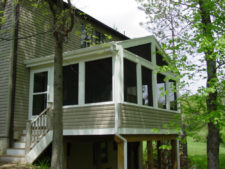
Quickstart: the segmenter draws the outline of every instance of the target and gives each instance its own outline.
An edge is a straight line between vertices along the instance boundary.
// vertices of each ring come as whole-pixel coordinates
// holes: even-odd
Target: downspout
[[[116,136],[123,141],[124,148],[123,152],[124,150],[124,169],[128,169],[127,159],[128,161],[127,152],[127,141],[123,136],[119,134],[119,113],[120,109],[119,108],[118,95],[116,94],[117,90],[115,92],[114,90],[114,95],[115,101],[114,99],[115,105],[115,130],[114,128],[115,136]],[[118,51],[118,53],[116,51],[115,59],[116,60],[116,57],[121,57],[121,53],[122,53],[121,47],[119,47],[115,42],[113,45],[113,49]],[[115,74],[115,70],[117,62],[115,61],[114,70],[114,85],[116,86],[119,85],[115,83],[118,83],[117,78],[117,74]],[[117,54],[119,55],[117,56],[116,56]],[[114,88],[115,91],[115,87]]]
[[[116,136],[122,140],[124,144],[123,143],[124,147],[124,169],[128,169],[128,165],[127,162],[128,158],[127,155],[128,157],[127,152],[127,144],[128,146],[127,142],[126,138],[125,138],[121,135],[120,135],[118,131],[119,125],[118,127],[119,117],[118,119],[119,108],[118,103],[115,103],[115,136]]]
[[[12,70],[11,77],[12,77],[11,84],[11,108],[10,115],[9,132],[9,146],[11,147],[13,146],[14,128],[14,123],[15,105],[15,101],[16,83],[16,71],[17,65],[18,47],[18,41],[19,23],[19,12],[20,8],[18,3],[15,8],[15,22],[13,34],[13,41],[12,52],[13,50],[12,57],[12,64],[11,72]]]

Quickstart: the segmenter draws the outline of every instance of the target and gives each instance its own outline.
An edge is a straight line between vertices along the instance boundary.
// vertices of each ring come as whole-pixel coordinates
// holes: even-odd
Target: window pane
[[[149,61],[151,61],[151,44],[149,43],[147,44],[145,44],[141,45],[128,48],[125,49],[145,59]]]
[[[143,103],[142,104],[144,105],[153,106],[153,102],[152,87],[152,70],[150,70],[144,67],[142,67],[142,94],[143,98],[142,99]]]
[[[41,92],[46,92],[47,90],[48,76],[48,72],[42,72],[40,73],[35,73],[34,76],[34,93]]]
[[[166,109],[166,96],[164,92],[166,91],[166,83],[164,81],[165,76],[160,74],[157,74],[157,86],[158,102],[158,106],[159,108],[163,108]]]
[[[124,60],[124,100],[128,102],[137,103],[137,81],[136,68],[136,64],[132,62],[125,59]]]
[[[173,110],[177,110],[177,103],[176,88],[176,82],[172,80],[169,80],[169,86],[170,88],[169,93],[170,105],[170,109]]]
[[[112,101],[112,58],[106,58],[108,59],[104,59],[95,61],[86,62],[85,71],[85,103],[93,103],[107,101]]]
[[[71,105],[78,104],[78,80],[79,76],[78,69],[78,64],[73,64],[75,65],[71,65],[63,67],[63,105]]]
[[[37,95],[33,95],[33,115],[38,115],[46,108],[47,102],[47,94],[39,94]]]

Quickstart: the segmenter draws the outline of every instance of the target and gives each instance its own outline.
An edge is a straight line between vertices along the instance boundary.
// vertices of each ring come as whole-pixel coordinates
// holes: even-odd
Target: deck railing
[[[39,115],[32,120],[28,120],[27,124],[26,133],[26,153],[27,153],[41,140],[43,136],[45,136],[50,129],[52,129],[51,125],[52,117],[52,103],[48,103],[48,105],[46,109],[42,111]]]

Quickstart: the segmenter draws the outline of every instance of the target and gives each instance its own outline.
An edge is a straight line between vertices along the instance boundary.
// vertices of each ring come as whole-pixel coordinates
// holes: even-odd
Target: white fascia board
[[[127,48],[140,45],[148,43],[158,43],[159,47],[160,46],[159,44],[154,37],[155,36],[150,35],[152,36],[149,36],[138,38],[127,40],[119,42],[118,43],[120,46],[121,44],[123,48]]]
[[[65,136],[80,135],[114,135],[115,133],[115,129],[113,128],[107,128],[103,129],[64,129],[63,131],[63,135]]]
[[[100,58],[103,57],[103,58],[112,56],[116,52],[114,46],[115,42],[110,42],[112,43],[107,43],[102,45],[91,47],[83,48],[72,51],[66,52],[63,53],[63,64],[66,64],[71,63],[72,60],[80,61],[85,60],[92,59],[92,60],[97,58],[100,57]],[[27,60],[24,61],[26,67],[32,67],[50,64],[53,64],[54,60],[54,55],[49,55],[49,56]]]
[[[181,133],[176,130],[163,129],[159,129],[156,133],[156,130],[155,132],[153,128],[146,129],[140,128],[119,128],[118,130],[118,134],[123,134],[121,135],[129,134],[133,134],[131,135],[136,134],[134,135],[141,134],[164,134],[169,135],[174,134],[178,135]]]

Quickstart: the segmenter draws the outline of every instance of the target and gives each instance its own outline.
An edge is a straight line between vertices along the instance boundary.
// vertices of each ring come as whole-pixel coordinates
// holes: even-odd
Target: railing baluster
[[[49,111],[52,111],[52,103],[49,103],[48,107],[44,110],[41,114],[31,121],[28,121],[27,124],[26,144],[26,153],[28,153],[32,147],[34,147],[37,142],[47,133],[50,128],[49,125],[50,122],[51,124],[51,120],[49,117]],[[51,125],[50,123],[50,127]]]

